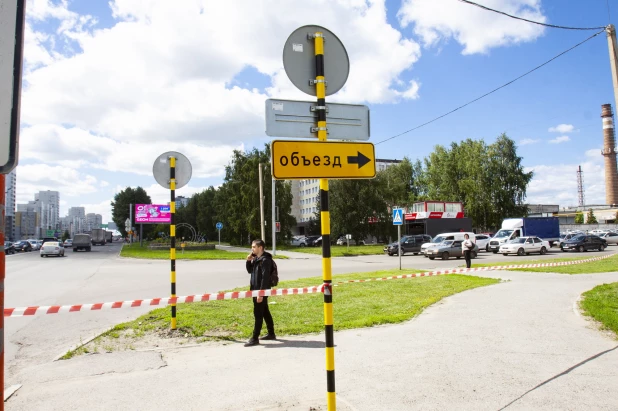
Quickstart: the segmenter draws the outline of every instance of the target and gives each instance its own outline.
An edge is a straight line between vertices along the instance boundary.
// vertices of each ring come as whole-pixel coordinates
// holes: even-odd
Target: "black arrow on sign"
[[[347,158],[348,164],[358,164],[359,169],[372,160],[359,152],[357,152],[357,156],[348,156]]]

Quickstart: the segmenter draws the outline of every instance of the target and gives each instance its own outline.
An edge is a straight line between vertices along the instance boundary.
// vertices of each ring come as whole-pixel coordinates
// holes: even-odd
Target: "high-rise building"
[[[97,228],[101,228],[102,224],[102,215],[93,213],[90,213],[86,214],[86,226],[85,230],[87,231],[91,231],[93,229]]]
[[[48,190],[46,191],[39,191],[39,193],[35,195],[35,201],[38,201],[38,210],[40,214],[40,226],[42,230],[60,230],[59,201],[60,196],[58,191],[52,191]]]
[[[32,209],[24,211],[17,211],[15,214],[15,240],[27,239],[32,238],[39,238],[40,233],[38,229],[40,225],[39,216],[38,212],[37,212]]]
[[[5,234],[6,238],[10,241],[14,241],[16,239],[15,234],[15,222],[16,200],[16,169],[14,169],[6,175],[5,189],[6,191],[5,196],[6,206],[5,211],[6,223],[5,227],[6,229]]]
[[[86,231],[86,215],[84,207],[70,207],[68,213],[68,219],[69,231],[72,238],[75,233],[81,233]]]
[[[176,204],[179,207],[185,207],[188,205],[190,198],[189,198],[182,196],[178,196],[175,198]]]

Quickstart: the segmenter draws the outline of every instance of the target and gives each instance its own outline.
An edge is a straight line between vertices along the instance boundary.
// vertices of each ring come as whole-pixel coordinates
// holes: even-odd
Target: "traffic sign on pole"
[[[25,0],[8,0],[0,3],[0,173],[7,174],[17,165],[18,157],[18,145],[20,122],[20,102],[23,56],[25,17]]]
[[[314,178],[339,179],[374,178],[376,173],[375,166],[375,152],[373,143],[349,142],[317,142],[276,140],[271,143],[272,163],[272,174],[275,179],[299,179]]]
[[[392,210],[393,212],[393,225],[403,225],[403,209],[400,209],[396,208]]]
[[[317,138],[317,130],[316,126],[317,118],[317,106],[315,102],[272,99],[267,99],[265,106],[266,132],[267,136],[297,138]],[[370,139],[370,122],[369,107],[361,105],[327,103],[326,108],[327,134],[329,139],[344,140],[358,140],[365,141]]]
[[[216,228],[217,230],[221,230],[223,228],[223,224],[221,222],[217,222],[216,224]]]

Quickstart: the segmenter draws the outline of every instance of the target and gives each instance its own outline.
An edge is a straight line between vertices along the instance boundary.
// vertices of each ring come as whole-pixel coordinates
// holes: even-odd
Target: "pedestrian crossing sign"
[[[393,225],[403,225],[403,209],[393,209]]]

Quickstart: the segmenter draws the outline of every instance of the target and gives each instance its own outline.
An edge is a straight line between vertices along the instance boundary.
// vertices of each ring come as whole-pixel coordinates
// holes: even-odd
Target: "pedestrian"
[[[470,239],[468,234],[464,234],[464,240],[462,243],[462,249],[466,263],[466,268],[471,268],[471,252],[474,248],[474,243]]]
[[[271,283],[272,255],[264,250],[265,244],[263,240],[259,239],[252,242],[252,253],[247,256],[246,268],[250,276],[250,290],[260,290],[271,289]],[[267,335],[261,338],[263,340],[275,340],[274,322],[268,306],[268,296],[262,297],[253,297],[253,310],[255,322],[252,336],[244,347],[259,345],[260,335],[263,323],[265,320],[267,328]]]

